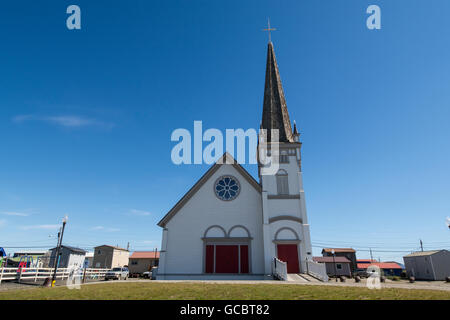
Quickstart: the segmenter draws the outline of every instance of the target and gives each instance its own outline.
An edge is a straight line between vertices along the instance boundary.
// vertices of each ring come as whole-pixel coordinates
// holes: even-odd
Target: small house
[[[158,266],[159,262],[159,251],[136,251],[130,256],[129,263],[129,270],[131,274],[141,274],[147,271],[151,271],[152,267]]]
[[[69,268],[76,267],[83,268],[84,264],[85,257],[86,251],[82,249],[70,246],[62,245],[59,252],[59,259],[56,258],[57,247],[50,249],[50,260],[49,264],[51,268],[55,265],[55,261],[58,261],[58,268]]]

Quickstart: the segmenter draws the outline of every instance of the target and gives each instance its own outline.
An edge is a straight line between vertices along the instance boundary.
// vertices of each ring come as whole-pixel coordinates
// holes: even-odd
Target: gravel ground
[[[45,280],[39,280],[35,282],[32,280],[21,281],[21,284],[16,281],[9,280],[11,281],[3,281],[0,285],[0,291],[16,290],[23,289],[30,289],[37,288],[43,285],[44,281]],[[56,286],[63,286],[67,285],[67,280],[57,280],[56,282]],[[85,283],[98,283],[105,282],[104,280],[100,281],[87,279]]]
[[[348,280],[344,283],[331,281],[327,283],[319,282],[304,282],[288,281],[266,280],[253,280],[255,281],[247,280],[148,280],[142,279],[134,280],[130,279],[125,282],[138,282],[147,281],[169,283],[183,282],[188,283],[206,283],[229,284],[271,284],[275,285],[280,284],[297,285],[342,286],[366,287],[366,279],[364,279],[359,283],[357,283],[353,280]],[[450,284],[443,281],[417,281],[413,284],[403,280],[399,281],[394,281],[386,280],[386,282],[381,284],[381,288],[389,288],[412,289],[438,290],[449,291],[450,295]],[[101,282],[90,282],[88,284],[103,283]],[[114,281],[114,283],[119,283],[119,281]]]
[[[239,281],[224,281],[204,280],[206,281],[199,280],[195,281],[169,280],[152,280],[159,282],[199,282],[222,283],[235,283],[242,284],[246,283],[251,284],[276,284],[303,285],[347,286],[358,287],[366,287],[366,279],[363,279],[360,283],[356,283],[355,281],[351,279],[343,283],[341,282],[336,282],[333,280],[327,283],[319,282],[311,282],[281,281],[259,280],[261,281],[247,281],[243,280]],[[381,284],[381,288],[390,288],[413,289],[438,290],[449,291],[450,295],[450,283],[446,283],[445,281],[417,281],[414,283],[410,283],[407,281],[402,280],[400,281],[394,281],[386,280],[386,282]]]

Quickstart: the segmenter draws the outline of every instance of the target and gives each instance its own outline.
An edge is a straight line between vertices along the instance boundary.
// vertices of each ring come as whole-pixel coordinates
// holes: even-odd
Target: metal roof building
[[[446,250],[433,250],[431,251],[421,251],[412,253],[407,255],[403,257],[408,277],[409,276],[413,276],[419,280],[445,280],[450,274],[450,251]]]

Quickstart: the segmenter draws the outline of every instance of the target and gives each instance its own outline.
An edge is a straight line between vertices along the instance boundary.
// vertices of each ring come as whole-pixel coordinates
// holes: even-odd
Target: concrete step
[[[287,274],[287,281],[296,282],[300,282],[307,283],[308,281],[304,278],[302,277],[298,274]]]
[[[300,274],[297,275],[305,280],[305,281],[310,282],[319,282],[321,281],[316,278],[311,276],[311,275],[304,273]]]

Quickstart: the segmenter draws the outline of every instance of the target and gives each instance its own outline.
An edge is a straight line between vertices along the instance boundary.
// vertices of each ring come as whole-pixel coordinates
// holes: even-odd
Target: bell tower
[[[295,121],[292,129],[284,93],[274,50],[273,44],[270,40],[268,44],[263,108],[258,147],[258,169],[262,190],[263,225],[265,274],[271,274],[272,262],[275,257],[287,263],[288,273],[306,273],[306,260],[312,260],[312,251],[309,227],[306,211],[305,198],[303,187],[301,165],[301,145],[300,138]]]

